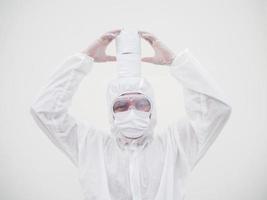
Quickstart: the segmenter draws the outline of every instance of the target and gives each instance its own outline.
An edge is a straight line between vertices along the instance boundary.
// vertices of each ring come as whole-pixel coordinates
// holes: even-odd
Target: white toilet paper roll
[[[116,41],[117,61],[117,72],[119,77],[123,77],[140,76],[141,74],[141,40],[137,30],[127,30],[123,29],[120,34],[116,37]]]

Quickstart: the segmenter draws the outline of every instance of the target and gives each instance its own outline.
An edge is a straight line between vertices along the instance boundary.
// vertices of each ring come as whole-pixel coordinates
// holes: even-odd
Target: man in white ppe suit
[[[79,170],[79,179],[86,200],[180,200],[185,199],[186,180],[198,162],[202,158],[223,128],[231,113],[231,107],[216,82],[206,70],[196,59],[188,49],[175,54],[151,33],[140,31],[129,31],[120,29],[105,33],[86,49],[69,57],[62,63],[58,67],[47,83],[36,97],[31,106],[31,113],[34,119],[42,130],[58,148],[62,150]],[[91,71],[94,62],[107,62],[116,60],[118,67],[118,76],[109,83],[107,90],[107,103],[109,111],[109,118],[111,125],[110,133],[94,127],[92,124],[75,119],[68,111],[73,96],[83,78]],[[154,128],[157,122],[155,103],[152,87],[140,73],[141,61],[161,65],[167,65],[171,74],[183,87],[185,107],[187,114],[184,118],[178,120],[155,135]],[[147,41],[155,51],[155,56],[141,58],[140,43],[141,38]],[[116,38],[117,56],[106,55],[105,51],[110,42]]]

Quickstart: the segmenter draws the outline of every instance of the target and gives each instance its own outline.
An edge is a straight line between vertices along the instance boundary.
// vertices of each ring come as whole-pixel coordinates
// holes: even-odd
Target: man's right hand
[[[90,45],[85,49],[81,51],[90,57],[94,58],[94,62],[101,62],[116,61],[116,56],[107,55],[106,53],[106,49],[107,47],[111,42],[111,41],[119,35],[121,31],[121,30],[119,29],[115,30],[107,32],[104,34]]]

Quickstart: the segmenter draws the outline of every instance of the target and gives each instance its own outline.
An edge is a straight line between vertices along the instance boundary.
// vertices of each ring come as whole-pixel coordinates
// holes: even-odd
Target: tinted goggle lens
[[[141,99],[136,99],[132,100],[122,99],[115,101],[114,106],[113,104],[113,109],[114,113],[118,112],[122,112],[126,111],[131,107],[129,106],[133,105],[135,109],[140,111],[149,112],[151,108],[151,105],[148,99],[144,98],[139,98]]]

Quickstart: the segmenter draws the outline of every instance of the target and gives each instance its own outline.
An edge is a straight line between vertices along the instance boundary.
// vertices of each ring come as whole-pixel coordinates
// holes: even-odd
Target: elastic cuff
[[[94,62],[94,58],[87,55],[87,54],[80,52],[78,52],[74,55],[77,56],[80,58],[81,58],[81,62],[82,62],[80,66],[79,65],[79,70],[86,74],[90,72],[92,68]]]
[[[170,65],[171,68],[180,66],[182,64],[186,61],[189,53],[189,49],[187,48],[182,51],[176,54],[175,58],[171,64]]]

